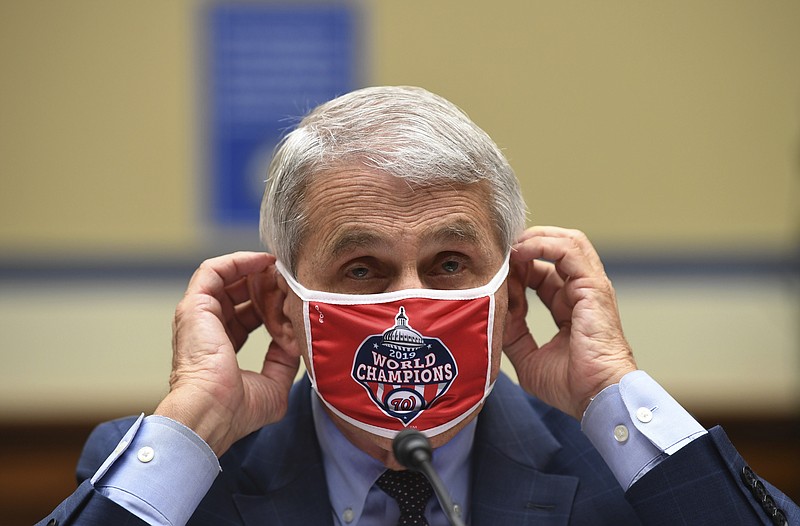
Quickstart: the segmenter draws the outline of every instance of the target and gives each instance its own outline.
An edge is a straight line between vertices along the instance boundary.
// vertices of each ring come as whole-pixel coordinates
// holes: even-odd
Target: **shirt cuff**
[[[186,524],[215,479],[220,470],[219,462],[210,447],[190,429],[175,421],[162,416],[154,415],[145,418],[141,415],[108,458],[91,479],[96,490],[151,525],[166,526],[176,526]]]
[[[582,429],[603,458],[622,487],[626,490],[649,470],[696,438],[706,433],[705,429],[653,379],[643,371],[634,371],[624,376],[620,382],[604,389],[590,403],[582,419]]]

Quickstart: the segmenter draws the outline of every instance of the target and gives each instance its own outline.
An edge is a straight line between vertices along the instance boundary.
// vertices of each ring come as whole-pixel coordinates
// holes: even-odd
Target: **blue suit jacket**
[[[727,525],[774,524],[765,510],[773,506],[783,509],[791,524],[800,524],[800,509],[785,496],[754,477],[720,428],[715,428],[660,464],[624,493],[597,452],[584,436],[575,420],[527,395],[517,386],[501,375],[478,420],[473,455],[471,522],[472,526],[545,525]],[[293,386],[288,414],[281,422],[265,427],[236,443],[220,460],[223,469],[190,521],[189,525],[225,526],[332,525],[332,511],[329,503],[322,458],[312,420],[308,380],[304,380]],[[78,467],[79,489],[39,524],[80,525],[138,525],[144,523],[98,493],[84,480],[90,478],[132,424],[132,418],[99,425],[88,441]]]

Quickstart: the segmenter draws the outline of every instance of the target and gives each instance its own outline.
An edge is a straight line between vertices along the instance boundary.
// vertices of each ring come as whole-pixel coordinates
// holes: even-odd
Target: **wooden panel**
[[[10,526],[29,526],[44,517],[75,489],[76,483],[74,470],[83,445],[93,426],[89,424],[6,424],[0,424],[0,465],[4,466],[0,473],[0,508],[3,512],[3,524]]]

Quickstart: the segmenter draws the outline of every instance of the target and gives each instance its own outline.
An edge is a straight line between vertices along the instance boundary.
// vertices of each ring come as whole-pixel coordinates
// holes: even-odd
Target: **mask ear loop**
[[[495,291],[489,297],[489,309],[487,323],[487,365],[486,380],[483,397],[481,403],[486,400],[486,399],[492,391],[495,383],[491,378],[493,364],[492,360],[493,356],[494,328],[495,322],[496,300]]]
[[[280,260],[276,260],[275,265],[279,272],[296,295],[305,301],[308,301],[309,297],[313,295],[315,291],[306,288],[296,281],[291,272]]]
[[[316,373],[314,367],[314,361],[310,319],[310,313],[309,308],[311,304],[307,301],[303,300],[303,310],[304,330],[306,339],[306,343],[308,360],[308,367],[307,369],[310,381],[315,392],[318,392],[317,388]]]
[[[310,303],[307,297],[310,291],[298,283],[294,278],[291,273],[279,259],[276,263],[276,268],[292,290],[303,302],[303,316],[304,330],[306,341],[306,349],[308,357],[308,363],[307,370],[310,381],[315,392],[318,392],[317,388],[316,375],[314,368],[313,351],[311,332],[310,315]]]

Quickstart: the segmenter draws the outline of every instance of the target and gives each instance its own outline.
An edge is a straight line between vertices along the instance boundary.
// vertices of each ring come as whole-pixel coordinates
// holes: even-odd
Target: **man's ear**
[[[273,264],[260,274],[248,276],[248,283],[251,300],[273,341],[291,354],[297,356],[302,354],[296,338],[292,319],[287,314],[287,302],[290,292],[287,284]]]

